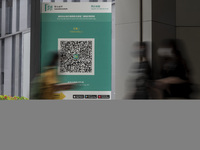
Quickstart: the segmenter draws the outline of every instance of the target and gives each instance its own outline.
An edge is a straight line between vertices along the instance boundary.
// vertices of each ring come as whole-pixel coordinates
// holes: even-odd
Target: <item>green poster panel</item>
[[[43,68],[49,64],[52,58],[51,59],[52,52],[58,52],[60,56],[58,63],[57,71],[60,83],[78,83],[75,89],[68,91],[62,91],[64,94],[66,99],[79,99],[77,98],[86,99],[111,99],[112,71],[112,23],[111,3],[94,3],[84,2],[82,3],[42,3],[41,26],[41,68]]]

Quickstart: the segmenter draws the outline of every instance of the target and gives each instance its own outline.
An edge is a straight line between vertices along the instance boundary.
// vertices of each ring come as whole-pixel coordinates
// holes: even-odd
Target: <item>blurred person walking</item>
[[[140,42],[138,46],[139,46],[139,63],[137,69],[138,76],[135,81],[135,90],[132,96],[132,99],[150,99],[151,97],[150,89],[151,89],[152,72],[151,69],[147,55],[148,50],[147,47],[147,42]]]
[[[42,86],[41,91],[42,89],[41,98],[42,99],[55,99],[55,96],[54,95],[56,91],[56,89],[55,85],[58,84],[57,71],[58,56],[58,53],[55,53],[51,62],[45,69],[45,70],[42,74],[43,81],[42,82]]]
[[[31,87],[31,99],[55,99],[54,94],[56,91],[55,85],[58,83],[56,68],[57,67],[58,55],[59,54],[55,53],[53,54],[53,58],[51,62],[48,66],[44,68],[44,72],[40,74],[39,73],[33,81],[32,80]]]
[[[36,76],[37,77],[33,80],[31,88],[31,99],[48,99],[54,100],[52,99],[57,99],[57,96],[54,94],[59,91],[68,90],[72,88],[75,84],[63,83],[59,83],[57,72],[57,66],[59,58],[59,57],[58,53],[53,53],[53,58],[49,65],[48,66],[44,68],[44,72]]]
[[[157,94],[156,98],[163,99],[189,99],[192,92],[190,75],[190,71],[187,64],[185,59],[183,57],[180,49],[178,46],[178,40],[170,39],[166,39],[168,40],[163,40],[159,49],[158,50],[158,54],[161,58],[161,66],[160,79],[156,80],[155,85],[156,88],[154,89]]]

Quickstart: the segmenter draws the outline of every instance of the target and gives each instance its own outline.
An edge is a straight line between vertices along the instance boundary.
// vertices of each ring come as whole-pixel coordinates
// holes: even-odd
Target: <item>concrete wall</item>
[[[185,42],[186,54],[187,55],[191,67],[192,73],[192,77],[194,81],[197,85],[200,85],[200,69],[198,64],[200,64],[199,53],[199,49],[200,49],[199,45],[200,41],[200,19],[198,18],[200,14],[200,8],[199,10],[200,2],[199,0],[176,0],[176,4],[177,8],[176,11],[177,17],[176,21],[177,27],[177,38],[183,40],[184,44]],[[199,95],[198,93],[197,98],[200,98],[200,94]]]
[[[198,0],[176,0],[176,12],[177,16],[176,23],[178,27],[184,27],[182,26],[189,27],[193,26],[199,27],[200,25],[200,21],[199,17],[200,11],[199,7],[200,5],[200,1]]]
[[[135,48],[134,47],[135,42],[139,42],[140,38],[140,28],[139,24],[140,18],[139,12],[140,12],[139,8],[140,8],[139,0],[117,0],[116,3],[116,56],[116,69],[115,73],[116,77],[115,82],[116,89],[115,87],[116,96],[115,94],[116,99],[120,99],[129,98],[129,94],[133,92],[133,88],[130,87],[134,87],[134,82],[132,82],[136,76],[136,75],[130,72],[131,68],[132,67],[134,63],[138,62],[138,59],[132,57],[131,52],[133,52]],[[145,41],[151,41],[151,8],[151,0],[144,0],[143,5],[145,8],[143,14],[144,12],[144,34],[143,36]]]

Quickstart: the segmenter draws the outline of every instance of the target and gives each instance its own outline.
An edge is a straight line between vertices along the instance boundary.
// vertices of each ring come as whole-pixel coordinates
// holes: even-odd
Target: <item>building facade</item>
[[[2,94],[14,96],[29,96],[29,87],[27,87],[29,80],[30,73],[29,69],[30,61],[30,29],[31,21],[30,17],[31,13],[31,0],[0,0],[0,95]]]

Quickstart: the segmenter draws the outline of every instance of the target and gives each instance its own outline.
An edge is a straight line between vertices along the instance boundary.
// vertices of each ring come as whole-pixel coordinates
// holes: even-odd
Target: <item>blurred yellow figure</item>
[[[41,91],[42,91],[41,95],[41,99],[55,99],[55,96],[54,95],[56,91],[56,86],[55,86],[58,82],[57,75],[57,71],[55,67],[48,67],[46,71],[43,73],[42,74],[42,81],[43,79],[42,84]]]
[[[50,64],[46,67],[43,73],[37,75],[34,79],[31,84],[31,96],[30,94],[31,99],[55,99],[55,97],[54,95],[57,89],[56,88],[56,84],[58,84],[57,71],[56,66],[57,68],[58,56],[59,56],[58,53],[54,53],[53,58]]]
[[[55,99],[53,100],[58,99],[60,98],[56,94],[56,92],[60,91],[64,91],[69,90],[73,88],[75,84],[67,83],[59,83],[58,79],[57,70],[57,64],[59,56],[58,53],[54,53],[53,58],[51,62],[48,66],[44,68],[44,72],[40,74],[38,74],[32,82],[31,89],[31,96],[30,94],[31,99]]]

